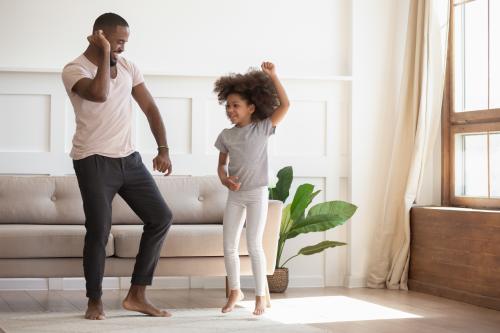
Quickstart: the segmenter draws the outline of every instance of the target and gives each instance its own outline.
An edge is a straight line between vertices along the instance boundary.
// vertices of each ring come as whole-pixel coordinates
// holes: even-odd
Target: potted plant
[[[290,260],[300,255],[311,255],[322,252],[326,249],[346,245],[346,243],[328,240],[323,241],[313,245],[304,247],[295,254],[282,262],[282,255],[286,240],[290,239],[309,232],[322,232],[333,228],[343,224],[355,213],[357,206],[347,202],[341,201],[330,201],[319,203],[313,206],[306,212],[313,199],[321,190],[314,191],[314,185],[306,183],[298,187],[293,198],[292,202],[284,206],[282,216],[275,268],[275,274],[267,276],[270,292],[284,292],[288,285],[288,270],[285,266]],[[283,167],[277,174],[278,180],[275,187],[269,187],[269,199],[279,200],[284,203],[289,196],[289,192],[293,177],[293,170],[291,166]]]

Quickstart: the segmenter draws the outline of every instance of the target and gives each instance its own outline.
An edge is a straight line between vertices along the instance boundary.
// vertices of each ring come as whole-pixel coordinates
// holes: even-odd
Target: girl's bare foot
[[[126,297],[122,303],[123,308],[131,311],[135,311],[143,313],[147,315],[158,317],[170,317],[171,315],[168,311],[159,309],[149,302],[146,297],[145,292],[145,286],[132,285]]]
[[[96,299],[92,298],[89,298],[88,303],[88,307],[86,311],[85,316],[86,319],[95,320],[102,320],[106,319],[105,314],[103,310],[103,306],[101,298]]]
[[[262,315],[265,311],[265,309],[268,303],[267,304],[266,296],[256,296],[255,307],[255,309],[253,313],[255,315]]]
[[[240,301],[244,299],[244,295],[239,288],[235,290],[231,290],[228,300],[226,304],[222,309],[222,313],[224,313],[231,312],[238,301]]]

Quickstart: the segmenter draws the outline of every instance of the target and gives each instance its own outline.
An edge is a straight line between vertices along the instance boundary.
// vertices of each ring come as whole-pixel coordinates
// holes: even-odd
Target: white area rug
[[[83,319],[82,313],[78,312],[16,313],[6,313],[0,314],[0,328],[6,333],[74,333],[84,333],[104,332],[108,333],[123,332],[145,333],[168,332],[190,333],[194,332],[213,333],[231,332],[248,333],[274,332],[293,333],[316,333],[325,332],[325,330],[312,326],[303,324],[287,324],[264,317],[253,316],[250,310],[243,308],[236,308],[232,313],[222,314],[218,308],[206,308],[204,309],[187,309],[171,310],[173,317],[169,318],[157,318],[140,315],[123,310],[107,311],[107,319],[102,321],[91,321]]]

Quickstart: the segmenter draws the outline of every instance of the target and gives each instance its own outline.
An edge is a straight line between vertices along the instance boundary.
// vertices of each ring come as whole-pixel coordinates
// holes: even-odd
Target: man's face
[[[106,29],[104,32],[105,36],[108,40],[110,44],[110,51],[111,49],[110,57],[110,65],[115,66],[118,60],[119,55],[125,50],[125,45],[128,41],[129,33],[130,35],[129,28],[124,26],[117,26],[113,29]]]

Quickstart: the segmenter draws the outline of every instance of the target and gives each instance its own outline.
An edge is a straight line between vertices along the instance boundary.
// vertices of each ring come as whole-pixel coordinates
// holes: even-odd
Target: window
[[[442,204],[446,205],[484,208],[500,208],[500,0],[451,0],[449,45],[442,124]]]

